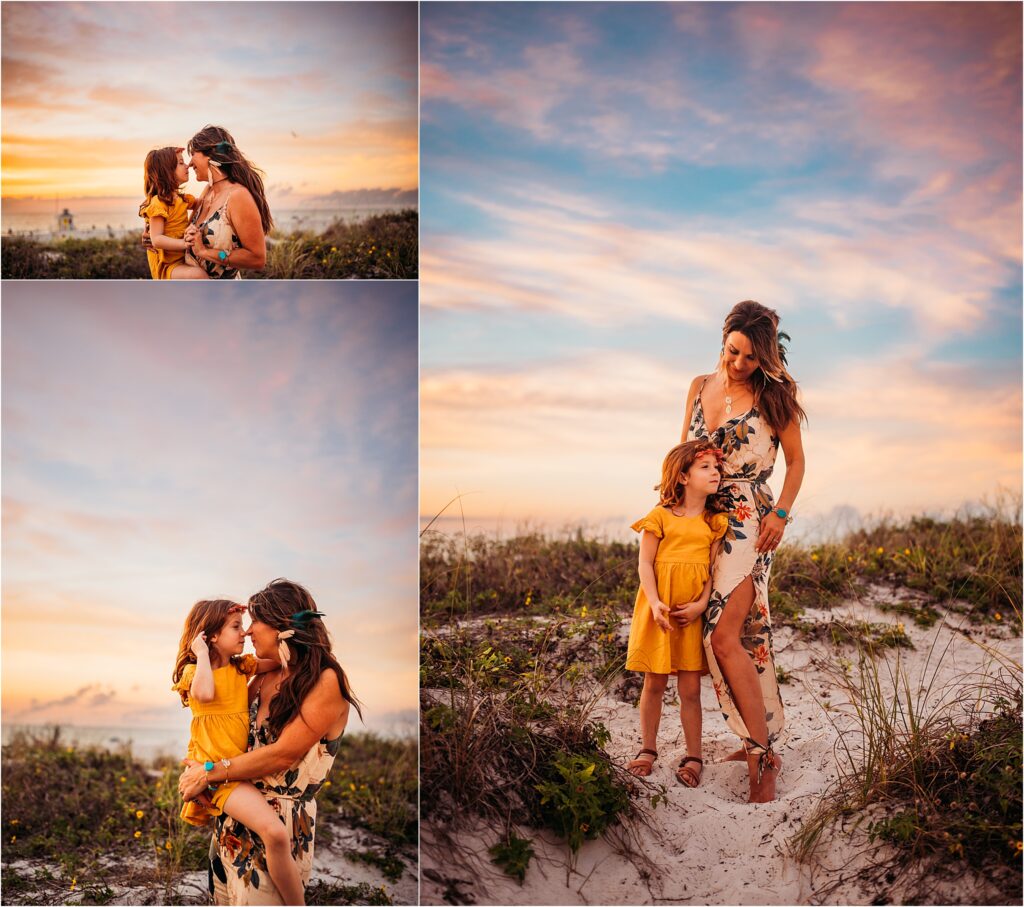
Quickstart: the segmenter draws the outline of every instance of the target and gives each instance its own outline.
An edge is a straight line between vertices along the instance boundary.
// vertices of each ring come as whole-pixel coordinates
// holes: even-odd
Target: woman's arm
[[[268,673],[281,668],[281,664],[278,660],[262,658],[257,658],[257,667],[253,674],[258,675]]]
[[[653,618],[658,626],[663,630],[669,630],[670,626],[667,616],[669,608],[660,599],[654,567],[654,562],[660,543],[660,539],[650,531],[644,530],[641,534],[638,568],[639,577],[642,589],[651,609]]]
[[[189,691],[189,696],[195,698],[199,702],[210,702],[215,696],[215,687],[205,633],[200,633],[193,640],[191,648],[197,659],[196,670]]]
[[[693,406],[697,395],[705,379],[705,376],[697,376],[691,383],[688,393],[684,419],[680,442],[685,443],[692,417]]]
[[[179,779],[179,789],[186,800],[197,796],[211,783],[220,783],[225,781],[250,780],[279,772],[292,766],[340,720],[347,721],[349,705],[342,697],[337,676],[333,671],[326,669],[303,701],[299,715],[286,725],[276,742],[232,758],[228,771],[219,763],[208,773],[201,764],[185,760],[188,766]]]
[[[153,216],[150,220],[149,226],[150,230],[150,242],[153,248],[171,251],[183,251],[188,247],[184,239],[176,239],[165,235],[164,231],[166,224],[165,218],[157,216]]]
[[[777,508],[790,512],[801,487],[805,472],[805,463],[800,426],[795,418],[786,429],[778,433],[786,462],[786,474],[781,494],[777,502]],[[776,549],[788,523],[773,512],[761,520],[761,530],[754,548],[758,551]]]
[[[222,261],[218,256],[218,250],[207,248],[199,241],[194,244],[193,253],[199,258],[222,263],[232,268],[239,269],[262,270],[266,263],[266,244],[259,212],[249,191],[242,186],[234,189],[227,203],[228,211],[234,234],[238,240],[240,248],[231,250],[226,260]]]

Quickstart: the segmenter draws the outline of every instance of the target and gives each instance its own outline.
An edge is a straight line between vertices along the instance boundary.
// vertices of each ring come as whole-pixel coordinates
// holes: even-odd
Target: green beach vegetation
[[[413,208],[401,211],[376,215],[355,222],[337,221],[322,231],[272,232],[268,244],[266,268],[262,271],[245,272],[245,279],[416,279],[418,275],[418,214]],[[3,279],[151,279],[146,255],[136,235],[113,238],[64,238],[47,241],[8,234],[0,239],[0,269]]]
[[[2,748],[4,902],[10,904],[123,903],[125,889],[130,889],[135,903],[206,903],[206,871],[211,832],[181,822],[177,781],[180,769],[177,758],[163,757],[146,766],[126,749],[115,752],[66,744],[56,726],[45,736],[20,733]],[[408,847],[415,842],[417,773],[415,740],[389,740],[369,733],[345,737],[330,775],[319,795],[318,843],[329,844],[338,821],[373,833],[374,845],[359,853],[362,861],[378,867],[386,861],[389,880],[416,869]],[[311,904],[388,904],[392,902],[384,890],[368,885],[339,886],[313,880],[307,902]]]

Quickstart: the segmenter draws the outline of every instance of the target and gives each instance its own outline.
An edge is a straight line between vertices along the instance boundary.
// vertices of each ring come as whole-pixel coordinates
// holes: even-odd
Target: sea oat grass
[[[814,859],[830,835],[844,833],[871,855],[862,874],[876,882],[887,876],[890,883],[905,872],[912,898],[928,899],[935,869],[966,864],[1009,893],[1020,890],[1022,837],[1021,816],[1021,665],[992,651],[993,661],[982,671],[958,678],[958,684],[941,689],[937,677],[948,648],[937,652],[933,646],[921,675],[912,676],[897,653],[881,658],[876,647],[860,647],[856,664],[846,662],[834,679],[851,704],[848,709],[830,706],[825,710],[840,736],[836,751],[839,775],[790,841],[791,852],[802,862]]]

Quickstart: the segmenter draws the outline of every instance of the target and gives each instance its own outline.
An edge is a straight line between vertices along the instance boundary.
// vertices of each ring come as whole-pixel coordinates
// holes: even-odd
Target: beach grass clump
[[[332,770],[317,797],[320,815],[340,814],[353,824],[370,831],[396,846],[417,843],[417,748],[415,739],[385,738],[371,732],[343,737]]]
[[[380,907],[389,907],[393,902],[384,887],[371,885],[365,882],[351,885],[338,884],[321,880],[316,880],[306,887],[305,898],[306,905],[358,905],[380,905]]]
[[[871,854],[862,872],[893,882],[905,872],[915,900],[927,898],[938,867],[970,866],[1009,894],[1020,891],[1022,839],[1022,732],[1021,665],[987,648],[992,660],[982,669],[944,688],[939,679],[941,663],[949,651],[929,651],[921,676],[911,676],[899,655],[881,656],[877,647],[861,646],[856,665],[846,661],[834,679],[851,705],[847,708],[828,706],[826,713],[839,734],[836,750],[839,776],[790,840],[791,850],[799,860],[812,860],[828,836],[842,828]]]
[[[3,237],[0,241],[0,268],[4,279],[149,279],[150,275],[147,253],[140,243],[141,229],[139,234],[113,238],[67,238],[46,242],[18,236]]]
[[[45,736],[19,733],[3,747],[2,766],[4,860],[18,859],[41,860],[59,868],[64,880],[73,879],[78,887],[110,883],[109,871],[96,869],[101,858],[109,864],[110,858],[151,864],[148,877],[169,886],[181,872],[205,868],[211,832],[182,823],[179,817],[181,803],[177,788],[180,766],[168,765],[161,771],[146,770],[127,750],[116,752],[72,745],[63,741],[58,727]]]
[[[591,610],[604,605],[620,605],[635,598],[637,551],[636,544],[585,538],[582,531],[563,538],[551,538],[541,533],[531,533],[505,540],[480,534],[452,537],[428,532],[420,539],[421,606],[425,619],[463,615],[563,613],[586,604]]]
[[[523,829],[549,829],[564,840],[570,849],[570,863],[584,840],[610,834],[626,835],[645,819],[643,803],[656,804],[659,788],[629,774],[608,756],[609,731],[591,716],[594,705],[613,683],[614,670],[598,678],[593,667],[608,662],[606,623],[586,606],[577,606],[571,614],[495,618],[423,629],[421,656],[421,796],[425,848],[438,850],[454,846],[444,831],[482,822],[496,838],[490,857],[520,881],[530,860],[530,838],[518,836]]]
[[[418,213],[414,208],[398,212],[376,215],[354,222],[336,221],[320,234],[310,231],[281,235],[273,234],[268,245],[267,265],[263,272],[247,272],[245,277],[275,279],[418,279]]]

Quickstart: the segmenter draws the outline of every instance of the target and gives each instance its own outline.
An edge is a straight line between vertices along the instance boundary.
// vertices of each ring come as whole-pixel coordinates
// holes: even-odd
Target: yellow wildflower
[[[18,836],[14,835],[12,837],[11,835],[10,842],[12,843],[16,842]]]
[[[884,547],[880,546],[876,549],[876,554],[880,555],[884,554]]]
[[[144,816],[144,812],[141,810],[137,810],[134,816],[138,819],[142,819]]]
[[[123,783],[125,783],[127,779],[126,778],[125,776],[121,776],[120,778],[120,782]]]
[[[172,850],[172,844],[170,840],[165,841],[165,849],[169,851]]]
[[[74,751],[72,746],[69,746],[66,748],[66,752],[70,754],[71,753]]]
[[[911,552],[909,548],[905,548],[903,554],[909,556]]]
[[[330,787],[333,783],[329,780],[325,781],[323,786],[326,788],[326,787]]]
[[[351,791],[356,791],[356,787],[355,783],[350,783],[349,787]]]
[[[994,615],[994,619],[997,621],[1001,621],[1002,617],[1001,613],[997,612]]]
[[[10,820],[10,822],[11,826],[20,824],[20,820],[18,819],[14,819]]]
[[[74,891],[76,889],[77,883],[77,878],[73,877],[70,888],[70,891]]]
[[[142,833],[139,829],[134,832],[134,838],[138,839],[142,837]]]
[[[852,555],[848,555],[847,557],[847,561],[849,562],[853,562],[854,558]]]
[[[818,554],[814,553],[811,556],[812,561],[818,562],[819,558]]]
[[[511,657],[507,656],[504,659],[504,663],[506,664],[510,664],[513,662],[512,661]]]
[[[1017,854],[1021,854],[1024,849],[1024,842],[1018,841],[1013,845]]]

